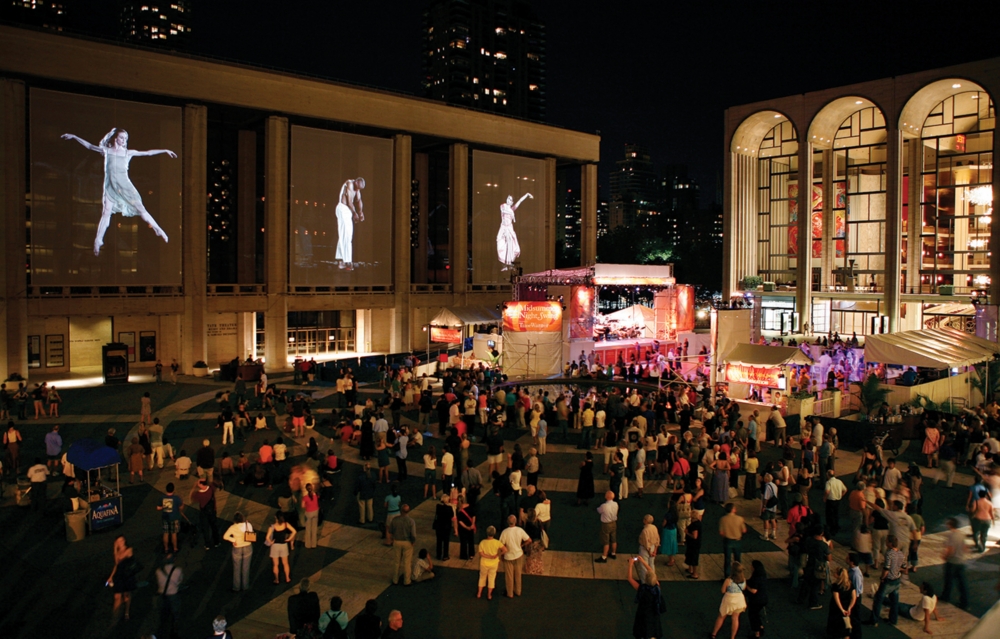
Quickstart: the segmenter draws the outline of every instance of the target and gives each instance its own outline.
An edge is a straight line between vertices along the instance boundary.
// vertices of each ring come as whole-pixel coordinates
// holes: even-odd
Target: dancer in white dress
[[[126,217],[139,216],[167,243],[168,237],[144,206],[139,192],[131,182],[128,173],[130,160],[134,157],[166,154],[172,158],[177,158],[176,152],[164,149],[137,151],[128,149],[128,134],[125,130],[113,129],[101,141],[99,145],[94,145],[73,134],[62,134],[62,139],[75,140],[87,149],[103,154],[105,159],[105,176],[104,180],[102,213],[94,243],[94,254],[99,255],[112,214],[117,212]]]
[[[515,220],[515,211],[526,198],[534,199],[530,193],[526,193],[514,204],[512,196],[508,195],[506,202],[501,205],[501,223],[497,237],[497,248],[499,261],[505,265],[502,271],[510,270],[520,254],[520,249],[517,237],[513,227]]]
[[[340,261],[339,268],[353,270],[353,234],[355,222],[364,222],[363,205],[360,191],[365,188],[365,180],[361,177],[357,178],[345,181],[340,191],[336,212],[338,227],[338,241],[336,247],[335,259]]]

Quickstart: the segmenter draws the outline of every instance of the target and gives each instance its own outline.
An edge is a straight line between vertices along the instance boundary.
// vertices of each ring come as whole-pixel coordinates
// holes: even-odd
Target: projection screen
[[[182,163],[180,159],[182,116],[179,108],[36,89],[30,89],[30,273],[33,286],[76,286],[181,285]]]
[[[544,161],[475,150],[473,154],[473,198],[471,258],[473,284],[481,284],[510,282],[512,272],[519,266],[524,274],[545,270],[545,210],[547,199]]]
[[[303,286],[371,286],[392,285],[392,164],[393,144],[391,140],[304,127],[293,126],[291,132],[291,193],[289,274],[291,284]]]

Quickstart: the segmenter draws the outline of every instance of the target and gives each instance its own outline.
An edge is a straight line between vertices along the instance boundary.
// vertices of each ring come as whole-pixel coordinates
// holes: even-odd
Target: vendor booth
[[[428,348],[431,343],[457,345],[459,353],[459,364],[463,369],[466,364],[465,354],[466,350],[465,340],[473,328],[469,327],[497,325],[501,324],[501,315],[496,309],[480,306],[443,307],[428,324]],[[472,349],[474,353],[473,357],[490,365],[494,364],[503,349],[503,343],[501,339],[473,340]],[[481,345],[476,343],[482,341]]]
[[[85,490],[85,500],[90,508],[87,523],[90,531],[97,531],[121,525],[124,520],[122,498],[120,491],[119,472],[120,457],[118,451],[96,440],[85,438],[72,443],[67,452],[67,461],[75,466],[78,477],[81,471],[86,473]],[[104,479],[104,469],[108,469],[108,480]]]
[[[896,371],[899,375],[886,375],[885,386],[891,393],[886,401],[891,405],[905,404],[922,397],[939,404],[947,401],[954,407],[962,407],[982,401],[982,397],[974,394],[973,385],[969,383],[969,377],[979,374],[972,368],[976,364],[989,361],[1000,354],[1000,344],[952,328],[938,328],[868,336],[864,348],[865,362],[902,367]],[[906,368],[922,371],[919,376],[910,376],[911,383],[903,382]],[[990,370],[987,365],[984,369],[984,375]]]
[[[723,380],[729,384],[729,397],[736,399],[745,399],[752,396],[757,397],[758,401],[777,404],[790,386],[788,382],[792,377],[790,366],[812,365],[812,361],[799,348],[742,343],[737,345],[722,358],[723,368]]]

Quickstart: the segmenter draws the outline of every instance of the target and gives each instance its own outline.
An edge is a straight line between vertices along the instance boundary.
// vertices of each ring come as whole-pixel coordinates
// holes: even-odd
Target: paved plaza
[[[436,569],[436,579],[407,587],[390,585],[393,557],[374,525],[358,526],[353,489],[360,462],[357,450],[326,439],[333,433],[322,421],[334,410],[330,387],[315,386],[313,411],[321,425],[290,446],[291,465],[305,460],[307,436],[316,436],[322,452],[331,446],[346,464],[326,494],[318,549],[295,548],[291,555],[292,584],[272,585],[271,567],[264,544],[256,544],[251,568],[252,588],[245,593],[232,593],[229,544],[207,551],[187,533],[178,559],[189,588],[182,594],[180,637],[210,637],[212,619],[223,613],[236,639],[270,639],[288,630],[286,605],[300,578],[309,577],[325,611],[330,596],[339,595],[352,619],[369,599],[377,599],[383,621],[392,609],[402,610],[407,637],[491,638],[631,637],[635,595],[625,580],[628,557],[638,551],[637,538],[645,513],[661,521],[669,499],[662,481],[648,481],[644,498],[632,495],[621,503],[618,560],[599,565],[597,498],[587,508],[574,505],[578,468],[583,456],[572,433],[568,443],[552,435],[539,484],[552,501],[551,545],[544,555],[544,576],[525,576],[522,598],[506,599],[501,575],[493,601],[475,599],[479,560],[461,561],[455,540],[449,560]],[[160,515],[156,508],[166,484],[175,479],[170,463],[131,486],[123,472],[125,524],[115,531],[94,534],[75,544],[66,540],[57,479],[49,481],[50,502],[42,515],[13,504],[13,488],[7,484],[0,514],[0,562],[5,577],[0,581],[0,637],[117,637],[134,639],[159,629],[153,572],[162,560]],[[256,449],[262,436],[221,448],[221,431],[215,428],[217,391],[229,385],[183,377],[178,385],[142,383],[119,386],[61,390],[63,418],[22,421],[22,469],[44,454],[43,437],[57,421],[66,444],[85,436],[101,440],[112,425],[127,443],[138,425],[141,394],[148,391],[169,441],[192,456],[206,436],[218,453]],[[710,505],[705,515],[700,581],[685,579],[681,555],[671,568],[661,556],[656,565],[668,609],[662,620],[667,637],[708,637],[721,600],[722,546],[716,531],[722,507]],[[828,602],[815,612],[795,603],[788,585],[787,556],[783,544],[760,540],[759,501],[735,503],[751,529],[743,546],[743,562],[762,561],[769,575],[766,637],[824,637]],[[921,546],[919,570],[903,585],[901,601],[915,602],[920,581],[929,580],[939,592],[943,584],[941,552],[945,518],[960,514],[971,475],[962,470],[955,488],[936,487],[925,473],[924,494],[927,533]],[[996,600],[1000,553],[992,542],[986,554],[973,556],[968,568],[971,596],[968,612],[942,602],[938,609],[944,620],[932,624],[936,637],[961,637]],[[229,477],[217,497],[220,533],[240,511],[261,531],[273,521],[279,491],[242,486]],[[126,536],[142,567],[129,618],[111,627],[112,593],[104,585],[113,565],[112,544],[117,533]],[[434,501],[422,499],[423,465],[411,452],[408,476],[400,490],[418,527],[417,547],[434,551]],[[919,623],[902,619],[897,626],[864,627],[864,637],[924,636]],[[478,510],[479,529],[499,524],[499,502],[487,491]],[[837,473],[852,475],[859,458],[852,451],[840,451]],[[485,471],[485,448],[474,443],[469,459]],[[600,456],[594,462],[598,496],[607,486]],[[389,486],[379,484],[375,520],[384,520],[383,498]],[[844,563],[846,535],[842,532],[833,551],[837,562]],[[901,452],[902,467],[918,458],[914,445]],[[195,479],[178,482],[177,492],[186,501]],[[762,465],[777,456],[770,446],[763,447]],[[531,437],[519,431],[521,447],[527,449]],[[362,396],[379,396],[378,388],[362,389]],[[442,450],[442,441],[430,438],[424,443]],[[823,497],[817,488],[812,497],[814,509]],[[780,523],[778,539],[784,540],[788,526]],[[291,379],[278,379],[279,386],[292,389]],[[744,615],[739,636],[747,636],[747,623]],[[872,604],[869,589],[863,605]],[[728,637],[728,623],[719,635]]]

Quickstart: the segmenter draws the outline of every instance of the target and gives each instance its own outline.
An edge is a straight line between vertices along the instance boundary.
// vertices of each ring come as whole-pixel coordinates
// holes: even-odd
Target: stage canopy
[[[643,331],[642,338],[653,338],[655,335],[655,313],[654,309],[641,305],[637,304],[630,307],[605,315],[605,321],[617,320],[618,322],[637,327]]]
[[[988,360],[1000,352],[1000,345],[982,338],[949,328],[910,331],[881,335],[866,336],[864,349],[865,361],[937,369],[966,366]]]
[[[110,448],[103,442],[88,438],[83,438],[72,443],[67,452],[67,461],[78,468],[87,471],[117,465],[121,460],[117,450]]]
[[[448,327],[460,327],[471,324],[500,324],[502,320],[500,312],[494,309],[482,306],[463,306],[443,309],[428,323],[433,326]]]
[[[597,264],[591,266],[562,269],[556,269],[523,275],[518,280],[519,285],[544,285],[549,286],[568,285],[601,286],[638,285],[654,288],[673,286],[676,282],[673,276],[673,265]]]
[[[812,360],[796,347],[772,346],[742,343],[736,346],[722,360],[728,364],[740,364],[748,366],[771,367],[790,365],[807,365],[812,364]]]

